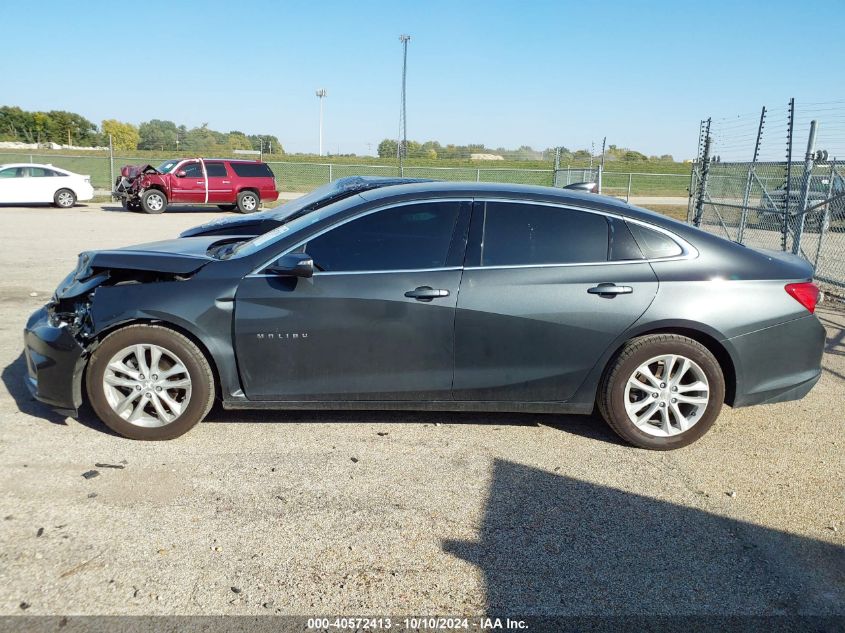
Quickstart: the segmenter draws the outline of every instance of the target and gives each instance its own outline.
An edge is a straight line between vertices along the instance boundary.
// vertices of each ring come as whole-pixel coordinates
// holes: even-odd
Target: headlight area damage
[[[135,210],[140,206],[140,196],[145,189],[155,186],[166,191],[166,181],[161,172],[150,164],[142,165],[127,165],[121,168],[121,175],[115,181],[112,193],[113,199],[120,201],[128,208]]]
[[[25,353],[27,368],[26,383],[35,398],[57,409],[63,414],[75,416],[82,403],[82,376],[88,358],[97,346],[97,337],[105,322],[109,322],[118,308],[106,295],[122,286],[187,281],[210,260],[203,257],[124,251],[97,251],[80,254],[77,267],[59,285],[51,301],[31,316],[24,330]]]

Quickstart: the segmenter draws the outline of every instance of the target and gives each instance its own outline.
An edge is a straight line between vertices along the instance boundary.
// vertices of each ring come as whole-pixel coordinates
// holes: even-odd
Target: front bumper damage
[[[75,417],[82,402],[82,383],[83,373],[91,348],[86,349],[73,333],[66,323],[56,323],[45,306],[31,315],[24,329],[24,348],[27,370],[24,380],[34,398],[56,409],[62,414]]]

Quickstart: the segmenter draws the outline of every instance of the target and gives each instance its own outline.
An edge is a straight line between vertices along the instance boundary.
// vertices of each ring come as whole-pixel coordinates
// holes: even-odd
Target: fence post
[[[701,177],[698,186],[698,194],[693,222],[694,226],[700,227],[703,214],[703,210],[706,194],[706,190],[709,172],[710,160],[710,152],[711,138],[709,132],[709,119],[708,119],[702,159],[702,168]]]
[[[114,187],[115,183],[114,164],[113,139],[112,135],[109,133],[109,152],[110,174],[110,179],[109,184],[110,188]]]
[[[333,180],[333,166],[330,162],[330,164],[328,164],[329,172],[329,178],[328,182],[331,183]]]
[[[476,182],[480,182],[480,169],[477,169],[477,175]]]
[[[818,269],[820,256],[824,239],[829,229],[829,217],[830,205],[826,204],[824,210],[824,215],[819,230],[819,237],[813,264],[814,270],[814,274],[818,275]],[[836,163],[835,158],[831,163],[827,199],[829,199],[833,196],[834,180],[836,174],[835,167]]]
[[[817,122],[811,119],[806,153],[805,158],[804,170],[800,201],[800,206],[797,212],[799,214],[798,221],[796,228],[796,233],[793,239],[793,254],[800,254],[800,248],[805,222],[808,201],[814,163],[813,156],[817,126]]]
[[[783,252],[787,250],[787,238],[789,229],[791,190],[791,170],[793,142],[794,122],[794,98],[790,98],[787,127],[787,157],[785,191],[785,205],[781,230],[781,244]]]
[[[597,184],[598,194],[602,194],[602,179],[603,169],[601,164],[598,165],[597,174]]]
[[[748,210],[749,203],[754,171],[758,158],[766,112],[766,108],[764,105],[761,112],[752,163],[749,167],[741,212],[740,223],[737,236],[737,242],[743,244],[745,229],[747,224]]]
[[[571,165],[568,165],[567,170],[567,185],[571,184]]]
[[[626,198],[626,202],[627,204],[630,200],[632,185],[632,178],[633,174],[629,173],[627,188]]]

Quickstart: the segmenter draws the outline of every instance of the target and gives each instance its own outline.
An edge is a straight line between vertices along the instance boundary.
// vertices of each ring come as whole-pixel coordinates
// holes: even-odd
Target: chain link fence
[[[279,191],[289,193],[304,193],[324,184],[344,177],[357,175],[376,176],[398,176],[454,181],[498,182],[561,187],[580,182],[597,181],[598,169],[594,167],[568,167],[556,169],[534,169],[479,167],[439,167],[431,166],[325,163],[277,161],[264,157],[274,173]],[[160,164],[173,156],[143,157],[121,156],[46,154],[0,151],[0,163],[26,162],[47,163],[79,173],[89,175],[95,188],[109,191],[122,166],[128,164]],[[685,199],[688,194],[689,175],[685,174],[674,174],[604,171],[602,175],[603,193],[625,199],[638,196],[665,196]]]
[[[701,228],[752,247],[790,252],[803,257],[814,266],[816,278],[828,292],[845,297],[845,163],[835,156],[845,156],[845,102],[814,103],[799,111],[793,99],[784,112],[771,113],[766,107],[759,113],[702,122],[699,137],[699,154],[691,174],[688,220]]]

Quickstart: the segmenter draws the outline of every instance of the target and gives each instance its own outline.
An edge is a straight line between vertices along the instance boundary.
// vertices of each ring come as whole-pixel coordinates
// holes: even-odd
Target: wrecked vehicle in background
[[[226,211],[236,210],[242,213],[251,213],[257,211],[262,201],[276,201],[278,197],[274,174],[265,163],[258,161],[196,158],[166,161],[157,167],[148,164],[124,166],[114,185],[113,198],[120,201],[125,209],[155,214],[164,212],[169,204],[174,203],[197,205],[215,205]]]

